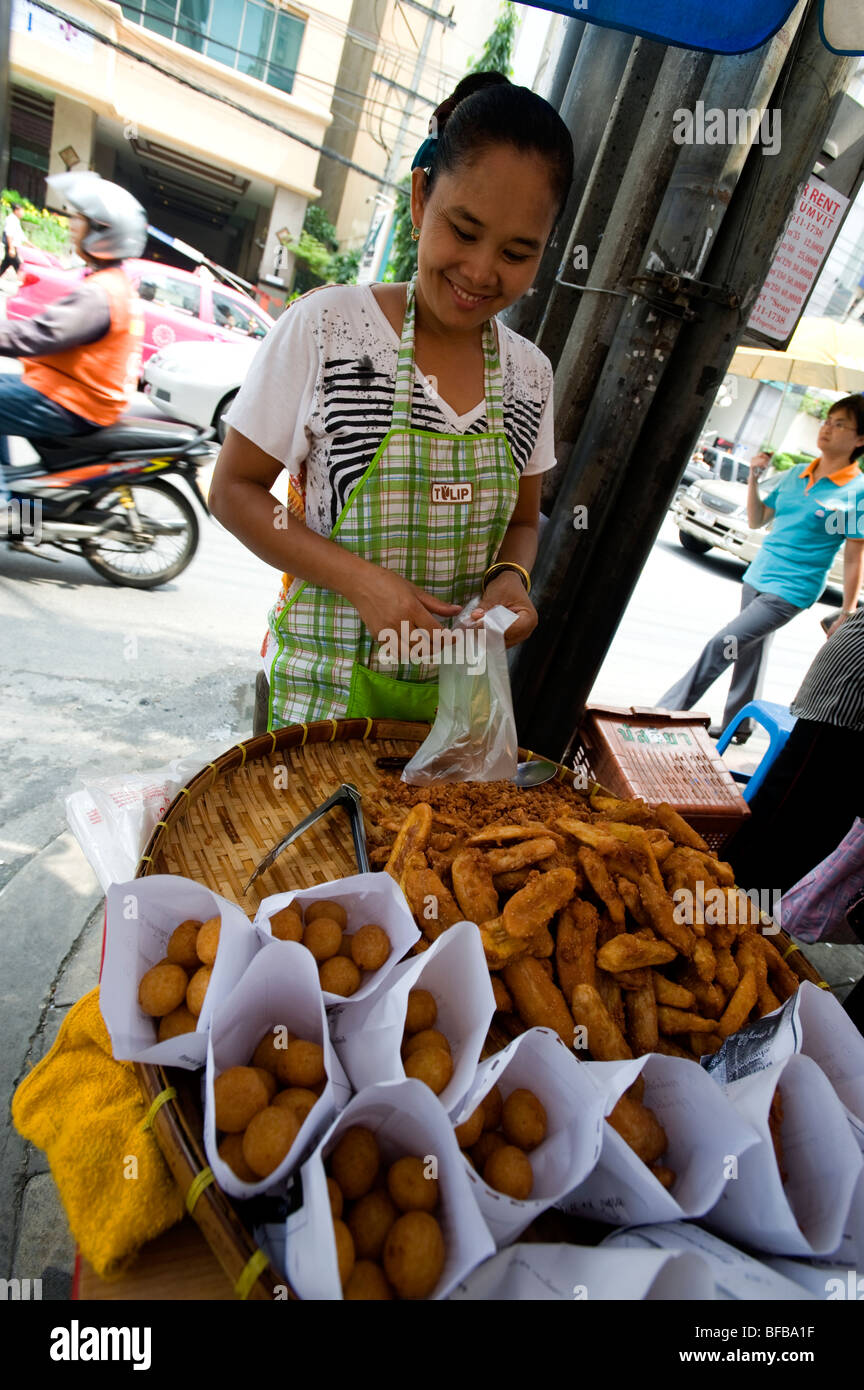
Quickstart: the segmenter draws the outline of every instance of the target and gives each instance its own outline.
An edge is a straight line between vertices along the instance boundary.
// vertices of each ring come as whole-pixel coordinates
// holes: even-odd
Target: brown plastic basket
[[[621,798],[641,798],[651,803],[668,802],[699,832],[714,851],[720,850],[733,833],[751,813],[736,783],[707,732],[709,717],[691,713],[636,708],[622,708],[588,705],[573,748],[574,767]]]
[[[381,793],[381,777],[375,758],[411,755],[427,735],[429,725],[388,720],[354,719],[293,726],[241,742],[205,768],[182,789],[156,827],[139,864],[138,876],[166,873],[188,876],[241,905],[252,916],[263,897],[292,888],[306,887],[356,872],[348,817],[339,809],[318,822],[259,878],[245,898],[242,889],[262,856],[291,827],[317,806],[343,781],[352,781],[365,797]],[[235,1203],[212,1182],[205,1186],[202,1176],[209,1172],[204,1147],[199,1074],[136,1063],[135,1070],[148,1106],[160,1100],[151,1126],[192,1215],[240,1298],[269,1300],[288,1287],[281,1275],[267,1265],[243,1219],[245,1203]],[[819,977],[799,950],[788,961],[799,976],[819,983]],[[557,779],[569,787],[573,781],[573,770],[558,765]],[[509,1037],[490,1030],[490,1051],[506,1044]],[[585,1241],[584,1225],[569,1224],[570,1240]],[[536,756],[520,749],[522,758]]]

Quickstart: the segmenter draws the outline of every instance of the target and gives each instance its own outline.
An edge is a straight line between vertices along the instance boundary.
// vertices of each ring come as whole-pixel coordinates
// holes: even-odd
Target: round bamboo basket
[[[324,801],[344,781],[352,782],[363,796],[380,795],[381,777],[376,758],[411,756],[429,732],[428,724],[365,718],[291,726],[237,743],[183,787],[155,828],[139,863],[137,875],[175,874],[200,882],[241,906],[252,917],[262,899],[275,893],[311,886],[357,872],[346,812],[336,809],[310,828],[244,893],[244,887],[261,858],[294,825]],[[240,1298],[260,1300],[294,1296],[279,1272],[271,1269],[239,1212],[255,1203],[236,1205],[213,1183],[204,1149],[199,1074],[136,1063],[135,1068],[147,1105],[160,1101],[152,1127],[189,1210]],[[823,983],[801,951],[795,950],[788,962],[801,979]],[[573,770],[558,764],[557,779],[572,784]],[[504,1035],[490,1038],[493,1050],[509,1041]],[[519,749],[522,760],[538,755]],[[777,940],[792,943],[782,932]]]

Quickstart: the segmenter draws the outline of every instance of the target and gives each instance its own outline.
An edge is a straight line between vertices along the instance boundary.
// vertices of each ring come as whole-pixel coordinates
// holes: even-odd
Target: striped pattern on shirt
[[[864,731],[864,607],[847,618],[825,644],[812,663],[789,709],[798,717],[831,724],[857,731]]]

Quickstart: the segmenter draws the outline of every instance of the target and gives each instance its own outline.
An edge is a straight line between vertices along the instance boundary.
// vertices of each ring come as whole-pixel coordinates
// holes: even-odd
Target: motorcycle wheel
[[[177,576],[188,566],[198,547],[199,529],[195,511],[184,495],[165,481],[155,480],[130,484],[106,490],[91,499],[87,509],[115,511],[123,535],[102,538],[81,544],[83,556],[98,574],[117,585],[139,589],[152,589]],[[137,532],[131,518],[133,511],[140,528]]]

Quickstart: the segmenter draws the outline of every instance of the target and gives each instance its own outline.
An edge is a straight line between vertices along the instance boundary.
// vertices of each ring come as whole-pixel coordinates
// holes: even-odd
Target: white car
[[[235,343],[192,341],[172,344],[151,356],[144,369],[145,392],[153,404],[169,417],[202,427],[213,426],[220,442],[225,438],[224,416],[240,388],[259,345],[256,340]]]
[[[747,521],[747,486],[743,483],[719,479],[694,483],[677,493],[670,510],[679,530],[679,541],[686,550],[699,554],[707,553],[713,546],[721,549],[748,564],[754,559],[768,532],[767,528],[752,530]],[[844,547],[840,547],[825,583],[842,591]],[[776,474],[770,474],[760,480],[759,490],[761,495],[766,495]]]

